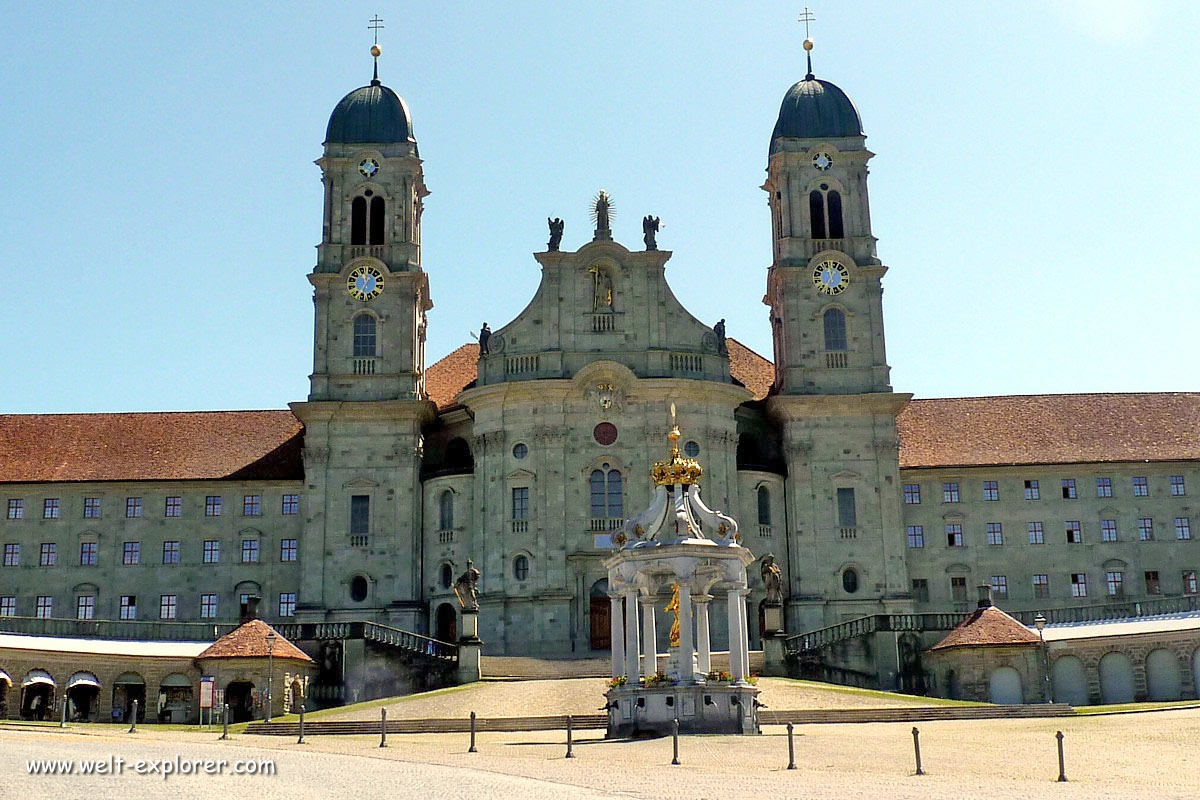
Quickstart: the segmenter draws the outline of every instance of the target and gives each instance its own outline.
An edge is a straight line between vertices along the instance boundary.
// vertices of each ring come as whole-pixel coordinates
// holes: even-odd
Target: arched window
[[[771,508],[770,493],[768,487],[764,486],[760,486],[757,491],[757,499],[758,525],[771,525]]]
[[[369,586],[367,579],[361,575],[356,575],[350,583],[350,595],[353,602],[363,602],[367,597]]]
[[[357,358],[374,357],[377,353],[377,338],[376,334],[377,324],[375,318],[366,312],[354,317],[353,330],[353,356]]]
[[[453,492],[448,489],[441,493],[439,500],[439,530],[451,530],[454,526]]]
[[[811,238],[821,239],[827,238],[827,233],[824,198],[823,193],[817,190],[812,190],[809,196],[811,225],[812,229]]]
[[[829,188],[829,184],[823,183],[819,188],[811,191],[809,195],[809,199],[811,226],[811,238],[817,239],[830,238],[837,239],[844,238],[843,212],[840,194],[837,190]]]
[[[528,578],[530,570],[530,564],[527,556],[522,554],[516,556],[513,561],[513,576],[518,581],[524,581]]]
[[[440,583],[443,589],[449,589],[453,582],[453,574],[451,565],[447,563],[448,564],[443,564],[440,570]]]
[[[844,237],[844,232],[842,214],[842,206],[839,192],[835,190],[830,190],[826,195],[828,214],[828,220],[829,234],[830,238],[840,239]]]
[[[845,315],[841,310],[832,307],[823,313],[825,351],[844,351],[848,350]]]
[[[362,245],[366,244],[367,212],[367,203],[365,197],[355,197],[352,202],[351,217],[351,245]]]
[[[850,594],[856,593],[859,587],[859,577],[856,571],[852,568],[847,568],[842,574],[843,589]]]
[[[377,196],[371,200],[370,211],[370,245],[379,245],[384,243],[385,200],[381,197]]]
[[[591,513],[592,518],[601,518],[616,519],[623,518],[623,490],[622,475],[619,470],[613,469],[606,463],[599,469],[593,470],[590,477]]]

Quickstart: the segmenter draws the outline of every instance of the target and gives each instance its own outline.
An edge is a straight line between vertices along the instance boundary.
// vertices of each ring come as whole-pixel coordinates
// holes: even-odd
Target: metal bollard
[[[567,740],[566,738],[567,748],[565,758],[573,758],[573,719],[572,715],[567,715],[566,721],[567,723]]]
[[[67,714],[67,700],[64,694],[62,702],[62,710],[60,726],[62,728],[66,728]]]
[[[131,727],[127,733],[136,733],[137,728],[138,706],[138,702],[135,698],[132,703]]]
[[[468,751],[469,753],[473,753],[477,752],[476,743],[476,714],[473,710],[470,714],[470,743]]]
[[[922,765],[919,740],[919,729],[914,726],[912,730],[916,767],[916,775],[921,775],[925,774]]]
[[[678,739],[679,731],[679,724],[677,719],[673,719],[672,722],[673,754],[672,765],[680,765],[679,754],[679,743]]]
[[[228,704],[223,704],[222,711],[223,709],[223,732],[220,738],[222,740],[228,740],[229,712],[229,708]]]
[[[787,768],[788,770],[792,770],[796,769],[794,750],[794,740],[793,736],[794,728],[794,724],[788,721],[787,726],[789,761]]]
[[[1064,736],[1061,730],[1056,733],[1058,751],[1059,771],[1057,782],[1067,782],[1067,778],[1065,774],[1065,766],[1063,742]]]
[[[379,747],[383,748],[387,747],[386,740],[387,731],[386,726],[386,708],[381,708],[381,730],[380,728],[381,738]]]
[[[297,744],[304,744],[304,730],[305,708],[305,704],[301,702],[299,710],[299,734]]]

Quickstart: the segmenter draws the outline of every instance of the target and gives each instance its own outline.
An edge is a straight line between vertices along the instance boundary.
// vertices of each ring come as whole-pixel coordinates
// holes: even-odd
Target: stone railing
[[[161,641],[212,641],[233,630],[238,625],[228,622],[217,623],[119,620],[15,617],[0,617],[0,632],[40,636],[126,640]]]

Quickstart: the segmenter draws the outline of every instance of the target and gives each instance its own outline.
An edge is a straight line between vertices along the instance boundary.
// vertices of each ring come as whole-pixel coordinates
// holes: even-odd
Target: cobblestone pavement
[[[1037,798],[1200,798],[1200,709],[1151,713],[1057,719],[936,722],[919,724],[926,776],[914,776],[911,726],[898,724],[820,725],[796,727],[797,770],[788,772],[785,729],[772,725],[759,737],[700,736],[680,738],[682,766],[671,766],[671,739],[606,742],[594,731],[576,737],[575,759],[566,760],[563,732],[480,734],[477,753],[467,753],[467,734],[389,736],[389,748],[379,749],[377,736],[313,737],[303,746],[290,739],[241,735],[230,742],[216,742],[216,733],[145,732],[130,736],[108,734],[97,726],[92,737],[0,731],[0,798],[23,776],[22,755],[34,738],[43,752],[76,753],[82,740],[96,753],[147,748],[164,754],[221,752],[235,759],[278,753],[280,775],[275,778],[212,778],[191,781],[205,791],[222,785],[225,797],[239,797],[244,785],[256,797],[284,797],[275,781],[308,795],[333,796],[349,791],[421,792],[422,796],[491,798],[508,791],[513,798],[620,796],[659,799],[802,797],[807,798],[993,798],[999,796]],[[27,778],[13,797],[67,797],[51,787],[66,779]],[[1054,731],[1064,730],[1068,784],[1055,783],[1058,772]],[[138,791],[156,781],[143,778],[119,781],[121,787]]]

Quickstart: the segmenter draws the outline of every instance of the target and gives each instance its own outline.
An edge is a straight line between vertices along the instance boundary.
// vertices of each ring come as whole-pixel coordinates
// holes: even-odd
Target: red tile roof
[[[1009,646],[1038,645],[1040,640],[1038,635],[995,606],[989,606],[977,610],[931,649],[935,650],[955,647],[976,646]]]
[[[730,362],[730,369],[732,377],[740,382],[753,393],[756,401],[766,397],[774,382],[774,366],[772,362],[735,339],[729,337],[726,341]]]
[[[275,632],[276,638],[272,653],[274,659],[289,659],[307,662],[312,662],[311,658],[292,643],[277,632],[263,620],[255,619],[248,621],[216,641],[198,655],[196,659],[221,658],[256,657],[267,658],[269,649],[266,637],[270,632]]]
[[[962,466],[1200,460],[1200,393],[1090,394],[1034,395],[913,400],[898,417],[901,468]]]
[[[258,411],[31,415],[0,415],[0,483],[21,482],[230,479],[302,479],[302,425],[290,411]]]

